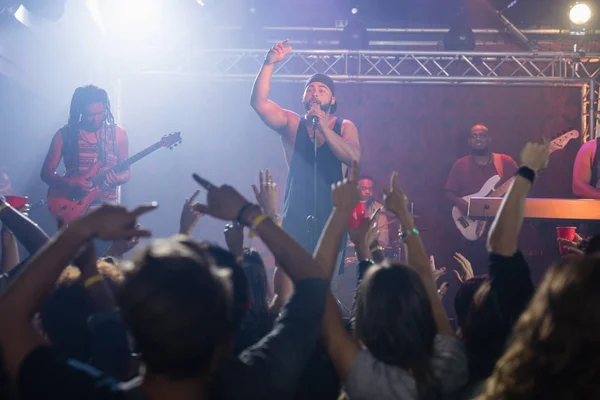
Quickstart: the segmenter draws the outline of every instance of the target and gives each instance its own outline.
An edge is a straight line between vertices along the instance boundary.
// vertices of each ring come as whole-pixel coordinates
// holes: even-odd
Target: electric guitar
[[[76,189],[67,189],[59,187],[51,187],[48,192],[47,199],[49,212],[56,218],[62,219],[65,223],[69,223],[73,220],[86,212],[91,204],[96,200],[102,197],[106,190],[101,188],[107,174],[110,171],[118,173],[127,169],[131,165],[161,148],[167,148],[171,149],[182,142],[181,132],[175,132],[164,136],[158,142],[125,160],[112,168],[105,170],[101,170],[104,162],[100,161],[91,166],[89,170],[83,174],[76,177],[77,180],[93,182],[92,190],[88,191],[84,191]]]
[[[464,215],[456,205],[452,210],[452,216],[456,226],[464,237],[470,241],[474,241],[480,238],[483,234],[487,225],[487,221],[473,220]],[[496,184],[501,180],[501,176],[495,175],[488,180],[477,193],[462,197],[468,203],[471,197],[502,197],[508,190],[513,179],[509,179],[499,187],[495,188]],[[570,140],[574,139],[579,137],[579,131],[572,130],[551,141],[550,146],[550,153],[564,148]]]

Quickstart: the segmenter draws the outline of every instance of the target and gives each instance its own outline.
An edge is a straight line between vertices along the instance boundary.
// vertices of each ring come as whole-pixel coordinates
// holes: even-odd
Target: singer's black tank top
[[[310,139],[305,119],[301,119],[298,128],[287,180],[284,201],[283,219],[282,223],[284,230],[297,240],[307,251],[312,252],[315,245],[309,232],[309,223],[306,219],[314,213],[314,144]],[[317,172],[318,176],[317,193],[317,210],[316,237],[319,238],[324,226],[328,219],[332,210],[332,184],[341,181],[343,177],[341,161],[334,154],[326,141],[322,146],[317,149]],[[341,136],[342,119],[337,118],[332,131]]]

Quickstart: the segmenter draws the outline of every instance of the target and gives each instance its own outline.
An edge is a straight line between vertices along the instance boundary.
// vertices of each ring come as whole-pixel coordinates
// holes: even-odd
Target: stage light
[[[454,23],[444,37],[444,49],[447,51],[471,51],[475,49],[476,42],[475,41],[475,37],[470,25],[468,16],[464,9],[461,9],[458,14]]]
[[[121,26],[136,29],[142,26],[154,26],[160,23],[162,14],[161,5],[163,5],[156,1],[146,0],[120,0],[118,3],[119,10],[117,12],[116,18]]]
[[[359,8],[355,7],[351,9],[351,13],[355,15],[357,14],[359,10],[357,9]]]
[[[23,0],[21,3],[27,10],[36,16],[41,17],[45,19],[53,21],[57,21],[64,15],[65,9],[66,0]]]
[[[582,26],[589,22],[592,16],[592,10],[587,4],[583,3],[577,3],[570,9],[569,16],[572,23],[577,26]]]
[[[341,48],[351,50],[363,50],[369,48],[369,42],[368,31],[363,23],[355,19],[350,19],[348,23],[343,30],[341,34],[341,38],[340,42]]]

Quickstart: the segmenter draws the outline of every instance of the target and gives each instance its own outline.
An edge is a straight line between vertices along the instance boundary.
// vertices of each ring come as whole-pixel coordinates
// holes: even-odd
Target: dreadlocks
[[[115,124],[114,117],[110,109],[110,103],[107,92],[105,90],[93,85],[87,85],[76,89],[72,97],[69,116],[64,137],[63,156],[65,160],[65,164],[71,165],[76,168],[79,162],[79,147],[78,143],[80,127],[81,122],[87,105],[99,102],[103,104],[106,111],[106,117],[103,123],[103,131],[106,135],[107,139],[115,140]],[[104,160],[106,153],[106,140],[103,140],[101,145],[99,145],[99,159]]]

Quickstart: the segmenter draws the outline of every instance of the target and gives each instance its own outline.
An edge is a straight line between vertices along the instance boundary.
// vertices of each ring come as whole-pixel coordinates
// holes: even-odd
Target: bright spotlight
[[[586,24],[590,20],[592,16],[592,12],[590,7],[586,4],[582,3],[577,3],[579,4],[574,5],[570,10],[569,16],[571,21],[574,25],[581,26]]]
[[[355,15],[356,14],[358,13],[358,8],[355,7],[351,9],[351,13]]]
[[[122,26],[126,26],[135,30],[143,26],[150,26],[159,25],[161,18],[161,11],[159,4],[155,1],[131,0],[121,0],[119,3],[120,9],[115,17]]]

